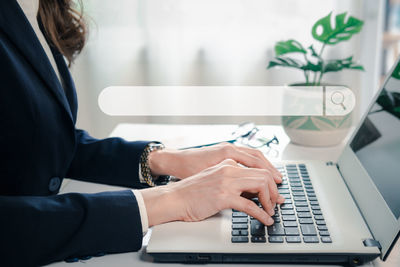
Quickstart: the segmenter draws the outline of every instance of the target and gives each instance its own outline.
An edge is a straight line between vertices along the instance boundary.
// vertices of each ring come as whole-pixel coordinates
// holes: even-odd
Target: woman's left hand
[[[171,175],[183,179],[198,173],[205,169],[216,165],[227,159],[231,159],[247,167],[269,170],[276,183],[280,183],[282,175],[264,156],[262,152],[258,150],[246,147],[235,146],[235,145],[228,143],[224,143],[213,146],[183,150],[175,150],[169,149],[153,151],[149,157],[149,165],[153,175]]]

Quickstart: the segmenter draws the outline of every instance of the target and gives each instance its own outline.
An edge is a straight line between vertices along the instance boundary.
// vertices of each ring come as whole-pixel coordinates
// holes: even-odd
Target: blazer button
[[[55,191],[59,190],[61,183],[61,181],[59,177],[54,177],[50,179],[49,184],[49,190],[52,192],[57,192]]]

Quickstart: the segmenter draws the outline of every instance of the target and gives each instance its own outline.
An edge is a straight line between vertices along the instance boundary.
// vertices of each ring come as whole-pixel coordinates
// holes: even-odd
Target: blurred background
[[[285,0],[275,1],[253,0],[83,0],[84,9],[90,28],[89,40],[86,47],[71,69],[75,80],[79,98],[78,127],[86,129],[95,137],[106,137],[118,123],[126,122],[135,123],[238,123],[248,119],[261,124],[280,124],[280,118],[270,117],[245,118],[239,117],[148,117],[122,116],[112,117],[105,114],[98,108],[98,96],[103,89],[109,86],[160,85],[249,85],[283,85],[304,81],[303,72],[294,69],[278,68],[267,70],[268,62],[274,57],[274,46],[277,41],[295,39],[307,46],[312,44],[319,49],[321,45],[311,37],[311,27],[317,20],[333,11],[334,15],[346,11],[351,15],[364,20],[363,30],[349,41],[333,47],[327,47],[324,53],[325,58],[345,58],[353,54],[358,63],[364,66],[365,72],[348,70],[338,73],[327,74],[323,81],[346,85],[354,91],[358,100],[357,109],[353,116],[359,116],[366,108],[382,80],[383,75],[389,70],[399,52],[400,30],[400,0]],[[147,102],[151,107],[151,98]],[[253,103],[242,103],[249,106]]]

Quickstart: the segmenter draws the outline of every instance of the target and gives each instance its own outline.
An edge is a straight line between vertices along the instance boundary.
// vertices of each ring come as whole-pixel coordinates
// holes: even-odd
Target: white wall
[[[337,74],[328,74],[325,81],[344,84],[352,88],[360,96],[361,102],[368,102],[377,81],[377,66],[379,59],[374,57],[380,37],[378,33],[379,23],[380,1],[370,0],[285,0],[275,1],[253,0],[85,0],[85,10],[92,20],[89,42],[73,68],[73,75],[76,81],[80,106],[78,117],[78,126],[89,130],[94,136],[101,137],[106,136],[118,122],[200,122],[204,123],[233,122],[250,119],[260,122],[279,122],[278,118],[181,118],[109,117],[101,112],[97,104],[97,98],[102,89],[111,85],[283,85],[304,80],[302,72],[291,69],[279,69],[265,70],[269,60],[273,57],[273,47],[276,41],[295,38],[307,46],[312,43],[320,47],[311,37],[311,28],[315,21],[333,11],[337,13],[348,11],[352,15],[366,20],[364,31],[347,43],[326,49],[325,56],[329,58],[337,57],[343,58],[353,54],[366,67],[366,72],[362,73],[348,71]]]

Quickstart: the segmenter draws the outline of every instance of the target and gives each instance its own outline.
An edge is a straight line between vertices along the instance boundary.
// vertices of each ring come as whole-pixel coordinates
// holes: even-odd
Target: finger
[[[244,192],[254,193],[258,195],[258,198],[263,208],[270,216],[274,215],[275,211],[274,209],[275,207],[271,201],[270,194],[268,186],[268,182],[262,177],[245,177],[243,178],[235,179],[232,184],[240,195]]]
[[[226,159],[219,163],[218,165],[225,165],[238,166],[238,163],[234,160],[229,158],[227,159]]]
[[[260,151],[254,149],[243,147],[237,147],[236,149],[248,157],[240,157],[244,163],[243,164],[249,167],[259,168],[266,169],[270,170],[276,183],[282,183],[282,178],[281,180],[282,175],[263,155]]]
[[[267,187],[269,191],[269,196],[273,207],[277,203],[281,203],[283,198],[279,193],[277,186],[275,182],[272,178],[268,170],[252,168],[240,168],[230,175],[233,178],[260,178],[263,180],[258,180],[254,185],[248,181],[248,184],[241,185],[241,188],[236,189],[241,190],[245,189],[248,190],[252,190],[252,193],[260,193],[257,191],[255,191],[258,185],[262,184],[263,182],[267,183]]]
[[[279,194],[277,186],[274,180],[272,179],[267,179],[268,185],[269,190],[270,194],[271,201],[273,206],[275,207],[276,203],[278,202]]]
[[[270,215],[266,213],[263,209],[259,208],[254,202],[245,198],[239,196],[235,196],[235,197],[230,198],[230,204],[231,208],[244,212],[249,215],[253,217],[261,222],[265,225],[271,225],[275,222],[274,221]]]
[[[236,172],[232,174],[232,177],[240,178],[249,177],[262,177],[268,183],[268,187],[270,194],[272,203],[274,204],[278,203],[278,200],[280,196],[278,189],[278,188],[275,182],[272,178],[268,170],[259,169],[251,168],[241,168],[236,171]]]
[[[260,159],[265,168],[270,170],[270,171],[274,173],[274,179],[276,183],[281,183],[282,181],[282,175],[269,160],[265,157],[261,151],[254,149],[246,147],[237,147],[237,149],[249,154]]]

